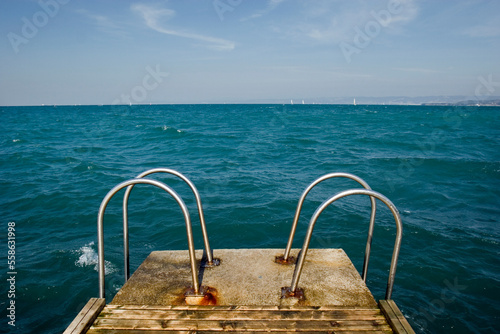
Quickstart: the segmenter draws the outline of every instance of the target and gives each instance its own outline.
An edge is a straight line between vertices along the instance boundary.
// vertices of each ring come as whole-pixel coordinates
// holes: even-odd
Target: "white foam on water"
[[[76,251],[77,254],[80,254],[79,258],[75,262],[75,266],[81,267],[94,266],[93,270],[98,271],[98,255],[96,251],[93,247],[95,242],[90,243],[85,245]],[[105,260],[105,275],[110,274],[117,271],[117,268],[110,262]]]
[[[184,131],[177,129],[174,128],[166,125],[164,125],[160,128],[164,131],[174,131],[174,130],[178,133],[183,133]]]

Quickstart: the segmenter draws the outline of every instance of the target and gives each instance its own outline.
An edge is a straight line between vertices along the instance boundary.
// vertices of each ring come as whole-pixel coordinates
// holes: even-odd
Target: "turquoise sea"
[[[403,242],[392,296],[418,333],[500,333],[500,107],[465,107],[338,105],[136,105],[130,106],[76,106],[0,107],[0,246],[1,308],[0,333],[61,333],[90,298],[98,296],[96,220],[100,201],[113,186],[151,168],[160,167],[175,169],[187,176],[198,187],[204,208],[212,248],[285,248],[297,201],[303,190],[320,175],[333,172],[352,172],[367,181],[373,189],[387,196],[400,210],[404,227]],[[174,201],[155,187],[136,186],[130,199],[130,251],[133,271],[152,250],[187,249],[183,215]],[[360,271],[362,264],[370,209],[368,197],[352,196],[335,203],[322,214],[315,228],[311,247],[344,248]],[[388,210],[379,204],[367,285],[378,300],[384,296],[395,233],[394,222]],[[123,283],[121,207],[122,195],[113,198],[106,212],[105,223],[107,297],[111,297]],[[312,191],[305,203],[294,245],[300,248],[310,216],[323,200],[340,191],[358,186],[354,181],[335,179],[323,182]],[[183,197],[191,212],[197,249],[203,246],[194,199],[188,187],[177,179],[167,175],[154,175],[173,188]],[[14,228],[11,240],[15,241],[15,265],[8,268],[9,225]],[[10,325],[9,308],[12,299],[15,303],[15,327]]]

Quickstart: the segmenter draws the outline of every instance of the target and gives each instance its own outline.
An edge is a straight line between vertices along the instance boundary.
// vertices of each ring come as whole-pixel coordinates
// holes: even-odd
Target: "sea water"
[[[402,245],[396,276],[393,297],[418,333],[491,333],[500,331],[500,262],[499,258],[500,184],[500,107],[375,106],[371,105],[139,105],[135,106],[76,106],[0,107],[0,209],[0,250],[2,289],[0,331],[22,333],[61,333],[89,299],[98,295],[96,220],[100,202],[113,186],[151,168],[161,167],[175,169],[188,177],[200,191],[212,248],[284,248],[298,200],[304,189],[318,177],[330,172],[348,172],[363,178],[372,188],[388,197],[399,208],[404,226]],[[135,270],[151,251],[187,249],[184,219],[178,206],[167,194],[154,187],[139,185],[132,192],[129,208],[131,271]],[[363,196],[352,196],[335,202],[319,217],[310,247],[344,248],[357,268],[361,271],[370,211],[369,199]],[[395,235],[395,224],[389,210],[379,202],[367,284],[378,300],[384,298]],[[105,216],[106,290],[108,301],[123,283],[123,261],[121,211],[122,192],[110,201]],[[344,179],[332,179],[319,184],[306,199],[293,246],[301,247],[307,225],[314,211],[324,200],[340,191],[360,187],[355,181]],[[192,216],[196,249],[202,249],[203,245],[194,197],[189,188],[177,178],[164,174],[151,177],[165,182],[183,196]]]

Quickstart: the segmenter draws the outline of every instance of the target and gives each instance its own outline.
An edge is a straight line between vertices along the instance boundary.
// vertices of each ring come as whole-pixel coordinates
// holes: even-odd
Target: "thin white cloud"
[[[439,71],[430,69],[422,68],[393,68],[394,70],[408,72],[413,72],[429,74],[436,73],[443,73],[443,71]]]
[[[477,37],[481,38],[488,37],[496,37],[500,36],[500,18],[498,16],[483,24],[477,25],[473,27],[466,29],[464,32],[465,35],[471,37]]]
[[[362,31],[369,22],[374,22],[379,25],[380,31],[384,31],[392,33],[398,33],[404,26],[412,21],[417,17],[419,10],[417,3],[413,0],[400,0],[398,10],[389,9],[386,1],[366,2],[319,1],[313,6],[309,6],[305,3],[302,18],[296,21],[288,30],[289,34],[293,34],[296,38],[305,37],[311,40],[322,43],[338,43],[345,40],[347,36],[354,36],[356,27]]]
[[[272,11],[281,3],[285,1],[286,0],[269,0],[265,9],[259,11],[247,17],[242,18],[240,21],[245,21],[259,18],[264,16],[268,14]]]
[[[388,27],[397,23],[405,24],[414,20],[417,16],[419,12],[419,9],[415,0],[399,0],[399,5],[401,9],[401,12],[391,15],[391,19],[387,23]]]
[[[163,27],[160,22],[162,20],[167,20],[171,18],[175,15],[175,11],[167,8],[158,8],[143,4],[134,4],[130,7],[133,11],[141,15],[144,19],[147,26],[152,29],[158,32],[169,35],[196,40],[208,43],[207,47],[217,50],[224,51],[233,50],[235,46],[234,42],[219,38],[183,31],[168,29]]]
[[[122,26],[118,24],[107,16],[95,14],[85,9],[81,9],[76,11],[82,15],[86,18],[101,31],[111,35],[117,35],[123,37],[128,36]]]

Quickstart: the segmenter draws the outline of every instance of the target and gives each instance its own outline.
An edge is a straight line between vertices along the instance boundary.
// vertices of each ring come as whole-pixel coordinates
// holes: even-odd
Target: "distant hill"
[[[500,99],[493,99],[491,100],[469,100],[461,101],[454,103],[422,103],[422,105],[435,106],[500,106]]]
[[[302,100],[306,104],[353,104],[355,99],[357,105],[415,105],[438,106],[500,106],[500,96],[491,96],[486,99],[478,99],[473,96],[421,96],[417,97],[399,96],[375,97],[358,96],[354,97],[338,97],[334,98],[328,97],[318,97],[314,98],[310,97],[296,97],[288,99],[270,99],[254,100],[234,102],[232,103],[285,104],[303,104]]]

